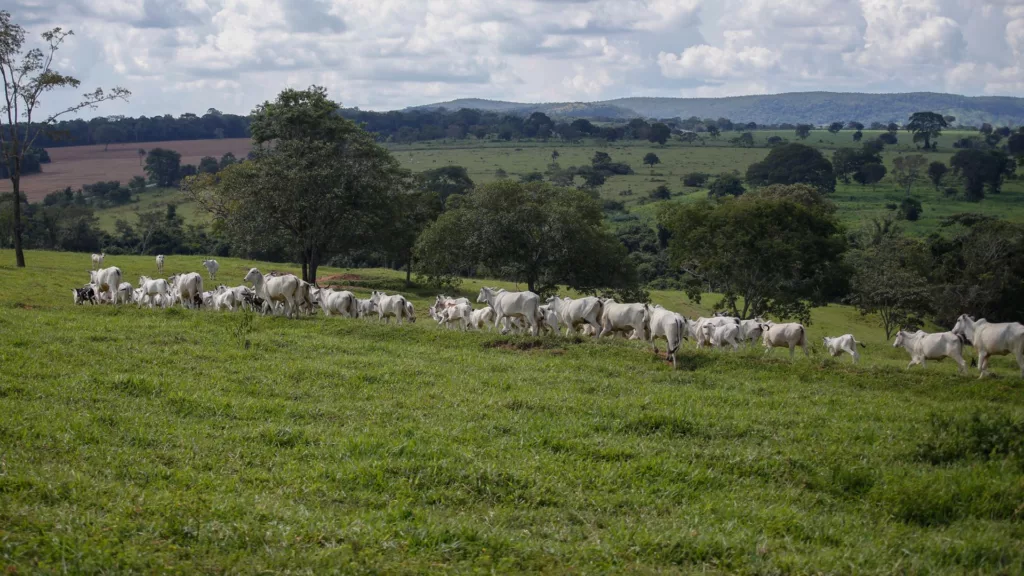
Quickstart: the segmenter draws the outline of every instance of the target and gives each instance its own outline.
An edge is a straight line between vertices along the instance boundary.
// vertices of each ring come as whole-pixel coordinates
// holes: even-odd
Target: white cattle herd
[[[465,330],[499,330],[503,333],[529,331],[534,337],[545,331],[572,336],[579,334],[600,338],[610,334],[649,341],[658,354],[657,340],[666,341],[665,358],[677,366],[676,355],[684,340],[692,339],[698,348],[738,348],[761,341],[767,355],[775,348],[788,348],[791,360],[798,346],[809,357],[806,328],[798,323],[776,323],[758,318],[747,320],[722,315],[691,319],[657,305],[616,302],[612,299],[551,297],[541,304],[540,296],[532,292],[483,287],[476,300],[485,306],[476,310],[467,298],[451,298],[440,294],[427,312],[438,325]],[[206,308],[217,311],[254,310],[266,314],[280,314],[290,318],[323,310],[324,315],[356,318],[375,317],[387,324],[393,316],[398,324],[417,321],[413,304],[403,296],[373,291],[369,300],[358,299],[352,292],[320,288],[291,274],[262,273],[254,267],[243,278],[253,286],[219,287],[205,292],[202,274],[194,273],[175,274],[166,279],[141,276],[137,288],[125,281],[120,267],[102,267],[106,254],[92,254],[89,284],[73,290],[74,304],[129,304],[165,308],[177,304],[190,309]],[[993,323],[964,314],[959,317],[952,331],[939,333],[899,331],[892,347],[905,349],[912,359],[907,367],[952,357],[963,375],[968,370],[962,353],[965,345],[973,345],[977,351],[980,378],[989,371],[989,358],[994,355],[1014,355],[1024,379],[1024,326],[1020,323]],[[856,364],[860,357],[857,347],[866,347],[851,334],[823,338],[824,349],[833,357],[848,353]],[[220,264],[212,259],[201,261],[211,281],[215,281]],[[158,273],[163,272],[165,256],[159,254],[155,260]]]

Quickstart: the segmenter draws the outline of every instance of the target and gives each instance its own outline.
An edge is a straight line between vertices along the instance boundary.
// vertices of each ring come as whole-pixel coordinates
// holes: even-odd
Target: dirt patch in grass
[[[543,338],[521,337],[505,337],[485,342],[481,345],[486,349],[498,349],[523,352],[536,351],[544,351],[551,354],[558,355],[562,355],[566,353],[565,345],[581,344],[585,340],[580,337],[568,339],[562,339],[557,341]]]
[[[343,280],[354,281],[358,281],[363,280],[361,276],[354,274],[335,274],[322,277],[317,279],[317,283],[323,284],[335,282],[339,282]]]

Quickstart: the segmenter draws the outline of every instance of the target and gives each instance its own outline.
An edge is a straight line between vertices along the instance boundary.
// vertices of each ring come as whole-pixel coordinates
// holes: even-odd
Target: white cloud
[[[129,105],[119,105],[115,113],[152,115],[218,108],[242,114],[285,87],[324,84],[343,104],[375,109],[389,109],[461,97],[548,101],[604,99],[632,95],[712,96],[801,90],[874,91],[952,90],[973,94],[1020,94],[1024,55],[1024,0],[182,0],[9,0],[14,18],[36,32],[56,24],[77,31],[60,58],[62,69],[76,74],[86,87],[124,85],[136,94]],[[74,93],[50,98],[55,106],[73,98]]]

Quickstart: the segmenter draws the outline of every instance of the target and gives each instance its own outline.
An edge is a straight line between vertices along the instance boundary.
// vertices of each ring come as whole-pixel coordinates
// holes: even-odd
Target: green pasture
[[[905,354],[886,343],[876,322],[842,306],[815,310],[811,337],[852,332],[867,344],[860,366],[825,357],[818,344],[811,358],[765,357],[757,347],[736,353],[682,349],[678,372],[637,341],[515,337],[440,329],[422,314],[434,290],[406,290],[420,313],[418,323],[400,327],[364,320],[316,317],[294,320],[202,311],[73,306],[69,290],[85,281],[88,254],[27,252],[28,269],[15,269],[11,250],[0,253],[0,563],[8,573],[515,573],[912,574],[1021,573],[1024,569],[1022,540],[1024,384],[1005,357],[994,361],[995,379],[960,378],[949,361],[907,371]],[[401,289],[400,272],[323,269],[324,278],[366,296],[371,288]],[[221,259],[220,281],[236,285],[250,266],[286,271],[292,266]],[[156,271],[152,257],[117,257],[105,263],[122,267],[129,282]],[[653,300],[690,315],[706,311],[677,292],[654,292]],[[169,256],[165,274],[200,270],[199,257]],[[481,280],[461,287],[474,300]]]

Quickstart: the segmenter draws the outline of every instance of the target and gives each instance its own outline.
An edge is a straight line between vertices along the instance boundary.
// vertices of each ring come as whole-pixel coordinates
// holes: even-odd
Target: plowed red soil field
[[[182,155],[182,164],[198,164],[203,156],[219,157],[230,151],[238,158],[244,158],[251,149],[251,141],[245,138],[239,139],[221,139],[113,144],[105,151],[103,145],[48,148],[51,163],[43,165],[43,172],[22,177],[21,188],[31,202],[41,200],[46,194],[69,186],[74,189],[100,181],[120,180],[124,185],[134,176],[145,176],[138,153],[139,149],[165,148],[175,150]],[[0,192],[10,192],[12,188],[10,180],[0,180]]]

